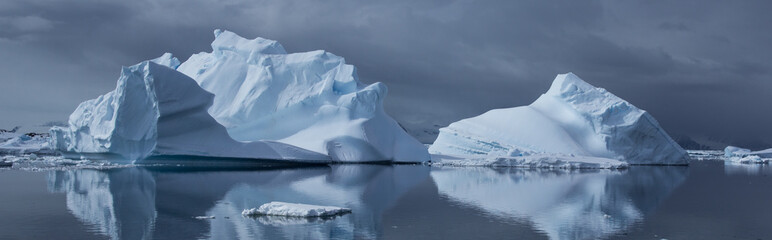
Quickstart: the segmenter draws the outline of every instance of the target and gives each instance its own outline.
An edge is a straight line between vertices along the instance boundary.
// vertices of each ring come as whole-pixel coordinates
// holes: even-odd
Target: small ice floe
[[[198,216],[194,217],[195,219],[202,220],[215,219],[215,216]]]
[[[352,209],[330,206],[323,206],[281,202],[271,202],[262,205],[258,208],[246,209],[242,211],[242,216],[273,216],[296,217],[328,217],[350,213]]]

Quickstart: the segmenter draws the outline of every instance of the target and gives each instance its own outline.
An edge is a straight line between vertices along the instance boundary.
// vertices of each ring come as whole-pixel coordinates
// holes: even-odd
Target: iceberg
[[[6,133],[0,132],[0,154],[20,155],[33,153],[40,154],[53,154],[54,152],[50,147],[48,134],[29,133],[25,134],[20,134],[5,132]]]
[[[468,158],[518,157],[544,153],[561,154],[568,158],[580,157],[574,161],[582,161],[581,156],[612,159],[633,164],[650,164],[683,165],[688,164],[689,156],[659,125],[651,115],[607,91],[590,85],[572,73],[557,75],[549,90],[528,106],[492,110],[478,116],[461,120],[441,129],[438,138],[429,149],[430,153],[440,155],[461,156]]]
[[[749,149],[742,148],[733,146],[727,146],[724,150],[724,156],[725,161],[730,162],[741,164],[764,164],[772,162],[772,148],[758,151],[753,151]]]
[[[383,100],[387,91],[385,85],[377,83],[366,86],[359,81],[354,66],[345,64],[343,58],[323,51],[287,54],[278,42],[260,38],[247,40],[231,32],[216,30],[212,53],[197,53],[183,63],[168,53],[158,58],[129,67],[124,67],[115,90],[97,98],[82,103],[69,118],[69,126],[51,128],[52,146],[61,151],[78,155],[118,156],[130,160],[138,160],[159,156],[192,156],[277,160],[323,163],[332,162],[373,162],[377,161],[422,162],[430,160],[427,149],[403,130],[383,109]]]
[[[53,148],[65,152],[82,154],[89,153],[116,155],[131,160],[139,160],[151,156],[198,156],[273,159],[288,159],[301,161],[328,160],[326,156],[286,144],[268,141],[240,142],[230,138],[225,128],[214,120],[207,112],[213,98],[212,94],[199,87],[195,81],[167,66],[162,66],[153,61],[145,61],[136,65],[123,68],[116,89],[95,99],[81,103],[69,119],[69,127],[53,127],[50,131]]]
[[[214,94],[214,104],[207,110],[219,123],[227,128],[228,133],[233,139],[244,142],[267,140],[295,146],[327,156],[333,161],[346,162],[367,161],[424,162],[430,158],[426,148],[402,129],[399,124],[384,112],[383,101],[387,93],[387,87],[381,83],[366,85],[359,81],[355,67],[345,63],[343,58],[322,50],[288,54],[278,42],[262,38],[246,39],[228,31],[216,30],[211,53],[196,53],[176,69],[196,80],[201,87]]]
[[[724,156],[727,157],[741,157],[751,155],[755,155],[764,158],[772,158],[772,148],[763,150],[755,151],[753,151],[749,149],[732,146],[727,146],[724,150]]]
[[[323,206],[304,204],[280,202],[270,202],[262,205],[258,208],[245,209],[242,213],[243,216],[273,216],[296,217],[327,217],[339,215],[351,212],[351,209],[331,206]]]

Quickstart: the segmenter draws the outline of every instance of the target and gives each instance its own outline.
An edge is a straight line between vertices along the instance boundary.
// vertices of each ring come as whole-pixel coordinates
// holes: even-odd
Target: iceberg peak
[[[266,54],[287,54],[287,53],[283,46],[276,41],[258,37],[254,39],[247,39],[242,37],[235,33],[225,30],[219,30],[215,30],[215,39],[211,45],[215,54],[227,54],[225,52],[233,52],[240,55],[245,56],[248,58],[255,55]]]
[[[176,69],[181,63],[179,60],[170,53],[166,52],[168,53],[165,53],[161,56],[150,61],[155,63],[161,65],[174,69]]]

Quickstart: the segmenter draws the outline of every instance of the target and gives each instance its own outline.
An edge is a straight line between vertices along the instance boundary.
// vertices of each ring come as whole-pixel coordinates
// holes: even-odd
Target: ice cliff
[[[570,156],[587,156],[619,160],[632,164],[687,164],[689,159],[687,154],[659,125],[651,115],[607,91],[590,85],[572,73],[557,75],[548,91],[528,106],[492,110],[478,116],[458,121],[442,129],[436,141],[428,150],[433,154],[459,156],[474,158],[516,157],[547,153],[564,154]]]

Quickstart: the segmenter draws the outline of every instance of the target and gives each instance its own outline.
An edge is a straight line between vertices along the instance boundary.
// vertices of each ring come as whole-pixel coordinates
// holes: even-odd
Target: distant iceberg
[[[724,154],[725,160],[730,162],[744,164],[763,164],[772,162],[772,148],[770,149],[755,151],[748,149],[732,146],[727,146],[724,150]]]
[[[53,147],[64,152],[83,154],[113,154],[133,161],[153,156],[196,156],[303,161],[308,162],[360,162],[377,161],[420,162],[429,161],[429,155],[425,147],[406,133],[382,108],[387,89],[381,82],[366,86],[359,81],[353,66],[345,64],[343,58],[321,51],[287,54],[278,42],[260,38],[248,40],[230,32],[217,30],[212,53],[198,53],[182,64],[170,54],[123,69],[116,89],[98,98],[82,103],[70,117],[68,127],[53,127],[51,131]]]
[[[461,156],[465,158],[480,158],[521,157],[536,154],[561,154],[567,157],[580,156],[576,161],[582,161],[581,156],[586,156],[621,161],[633,164],[657,164],[680,165],[688,164],[689,156],[659,125],[651,115],[603,89],[594,87],[573,74],[569,73],[557,76],[549,90],[530,105],[512,108],[491,110],[481,115],[453,123],[442,129],[436,141],[429,149],[430,153],[440,155]]]

